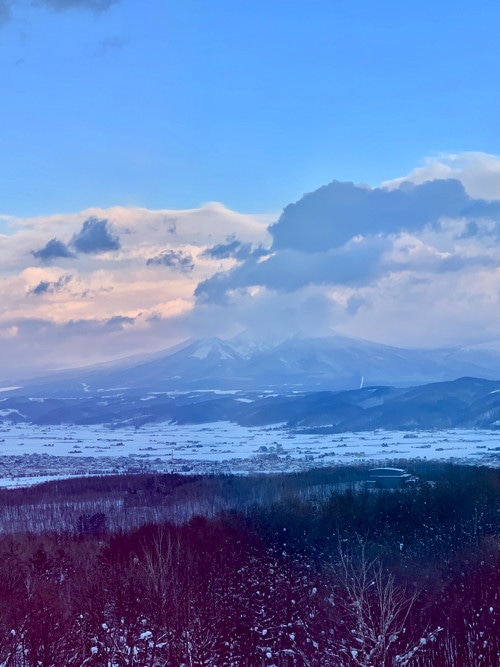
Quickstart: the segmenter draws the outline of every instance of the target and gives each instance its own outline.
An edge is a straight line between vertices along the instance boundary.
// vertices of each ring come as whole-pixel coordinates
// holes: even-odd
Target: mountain
[[[37,380],[19,383],[23,387],[4,392],[4,395],[25,395],[45,397],[87,397],[113,393],[132,395],[156,392],[188,392],[204,390],[292,392],[353,389],[368,386],[388,385],[402,387],[449,380],[466,375],[494,379],[500,376],[500,354],[497,349],[433,350],[404,349],[336,335],[322,338],[308,338],[294,337],[278,342],[255,341],[241,336],[229,341],[214,338],[192,341],[144,360],[137,359],[85,369],[59,372]]]
[[[385,429],[472,428],[498,428],[500,424],[500,378],[500,356],[495,345],[459,350],[408,350],[337,336],[322,338],[291,338],[281,341],[258,341],[240,336],[229,341],[212,338],[193,341],[147,358],[135,358],[91,368],[59,372],[13,389],[4,389],[0,395],[0,422],[30,422],[36,424],[97,424],[138,426],[149,422],[202,423],[229,421],[250,426],[284,423],[293,428],[319,429],[334,432]]]

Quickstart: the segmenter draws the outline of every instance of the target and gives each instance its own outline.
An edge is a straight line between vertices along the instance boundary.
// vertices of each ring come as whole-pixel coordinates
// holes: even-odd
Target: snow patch
[[[7,417],[13,414],[17,414],[18,415],[24,419],[27,419],[27,416],[16,409],[2,409],[4,410],[0,410],[0,417]]]

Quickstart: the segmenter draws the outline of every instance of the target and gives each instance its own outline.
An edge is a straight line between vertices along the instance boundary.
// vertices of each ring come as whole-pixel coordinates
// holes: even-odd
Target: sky
[[[0,379],[47,369],[81,365],[163,349],[189,338],[212,336],[227,338],[245,331],[254,336],[328,335],[334,332],[393,345],[420,347],[490,344],[500,339],[499,297],[500,279],[500,135],[498,131],[500,78],[500,6],[495,2],[349,2],[325,0],[175,0],[0,0]]]

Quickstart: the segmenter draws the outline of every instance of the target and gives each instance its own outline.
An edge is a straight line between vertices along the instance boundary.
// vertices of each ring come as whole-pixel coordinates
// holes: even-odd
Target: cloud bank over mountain
[[[0,352],[4,377],[25,369],[40,369],[86,364],[167,347],[193,335],[203,335],[211,326],[205,313],[198,315],[194,295],[197,285],[219,271],[229,269],[239,262],[233,252],[212,254],[206,250],[231,244],[235,238],[245,251],[244,256],[270,245],[269,220],[234,212],[217,203],[208,203],[198,209],[179,211],[116,207],[111,209],[92,209],[79,213],[24,219],[6,219],[7,230],[0,238]],[[239,329],[235,321],[234,332]]]
[[[404,177],[373,187],[333,181],[287,206],[279,217],[243,215],[214,202],[186,211],[128,208],[92,209],[77,213],[7,221],[7,231],[0,238],[0,353],[5,362],[3,377],[14,376],[17,370],[79,365],[165,348],[184,339],[216,335],[226,338],[247,329],[256,335],[283,337],[295,333],[323,336],[332,331],[395,345],[425,347],[457,345],[500,339],[500,322],[497,316],[500,300],[500,158],[476,153],[435,158]]]

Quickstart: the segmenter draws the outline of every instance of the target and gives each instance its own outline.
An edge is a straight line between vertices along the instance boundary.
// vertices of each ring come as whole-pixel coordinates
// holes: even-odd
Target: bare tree
[[[365,540],[357,539],[357,555],[348,550],[339,539],[338,563],[333,567],[337,585],[327,601],[339,611],[337,628],[343,628],[340,633],[334,631],[334,644],[345,665],[351,665],[357,667],[409,667],[430,642],[434,642],[441,627],[431,631],[424,629],[420,632],[410,621],[410,616],[419,595],[418,591],[411,591],[404,585],[397,584],[393,574],[386,572],[380,559],[368,557]]]

